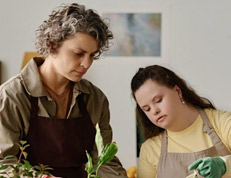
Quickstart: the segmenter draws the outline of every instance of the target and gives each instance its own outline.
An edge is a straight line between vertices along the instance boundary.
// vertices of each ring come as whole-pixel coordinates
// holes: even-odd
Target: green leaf
[[[31,145],[28,144],[24,146],[20,146],[20,150],[23,151],[28,147]]]
[[[27,153],[23,151],[22,154],[23,154],[25,159],[27,159],[28,153]]]
[[[24,160],[24,163],[27,170],[30,170],[32,167],[30,163],[26,160]]]
[[[18,169],[17,166],[19,165],[10,165],[8,166],[14,169]]]
[[[10,155],[6,155],[8,156],[4,157],[4,160],[8,159],[17,158],[16,156]]]
[[[41,167],[36,165],[36,166],[33,167],[39,171],[43,170],[41,168]]]
[[[8,168],[8,165],[2,165],[0,168],[0,170],[3,170]]]
[[[94,170],[93,166],[92,159],[89,153],[86,151],[86,156],[87,154],[88,161],[85,165],[85,169],[89,175],[90,174],[91,174],[96,171]]]
[[[21,140],[20,143],[22,146],[26,144],[28,142],[26,141]]]
[[[115,142],[111,143],[110,143],[106,145],[103,151],[101,156],[98,159],[98,165],[105,164],[109,163],[114,157],[118,150],[118,148]]]
[[[98,156],[101,156],[104,146],[103,140],[100,130],[98,123],[96,125],[96,132],[95,141],[97,148],[98,152]]]
[[[31,171],[29,172],[28,173],[29,177],[33,177],[33,172]]]
[[[19,167],[19,168],[24,166],[24,164],[20,163],[19,164],[18,162],[17,167]]]
[[[47,171],[45,171],[44,174],[50,176],[51,174]]]
[[[50,167],[46,167],[45,170],[52,170],[54,169]]]
[[[29,144],[28,144],[23,147],[26,148],[30,146]]]
[[[25,148],[21,146],[20,149],[22,151],[26,150],[25,149]]]
[[[42,164],[39,164],[39,165],[41,169],[41,170],[45,170],[45,168],[46,166]]]
[[[90,175],[90,178],[96,178],[96,175]]]

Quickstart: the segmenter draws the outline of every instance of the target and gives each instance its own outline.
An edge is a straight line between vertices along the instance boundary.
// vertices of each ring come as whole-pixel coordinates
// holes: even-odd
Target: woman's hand
[[[226,166],[224,161],[219,157],[206,157],[197,160],[190,165],[189,165],[188,169],[190,170],[197,169],[198,173],[204,177],[207,178],[220,178],[225,174],[226,170]]]

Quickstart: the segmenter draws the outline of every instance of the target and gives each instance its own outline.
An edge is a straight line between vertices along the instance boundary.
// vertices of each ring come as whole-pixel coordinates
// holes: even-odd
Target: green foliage
[[[50,173],[46,171],[52,169],[50,168],[46,165],[41,164],[37,166],[32,166],[26,159],[28,154],[25,151],[25,149],[30,145],[25,141],[20,141],[20,143],[18,144],[20,152],[18,160],[16,156],[10,155],[9,155],[5,157],[4,158],[5,161],[10,160],[17,160],[16,163],[12,164],[6,163],[4,165],[4,161],[0,166],[0,178],[40,178],[44,175],[50,175]]]
[[[111,143],[109,143],[104,147],[103,139],[101,133],[100,134],[100,129],[97,123],[96,128],[96,133],[95,142],[97,147],[98,153],[97,165],[96,169],[94,169],[92,161],[92,158],[88,152],[86,150],[86,156],[87,154],[88,161],[85,166],[85,170],[86,170],[88,174],[88,178],[100,178],[100,176],[98,176],[98,171],[100,167],[102,164],[106,164],[110,162],[113,158],[117,152],[118,150],[118,148],[115,142]]]
[[[102,153],[98,158],[98,165],[106,164],[110,162],[113,158],[117,152],[118,150],[118,148],[115,142],[111,143],[110,143],[105,146]]]
[[[100,131],[99,125],[97,123],[96,128],[96,133],[95,140],[98,152],[98,155],[101,155],[104,148],[103,138],[102,137]]]

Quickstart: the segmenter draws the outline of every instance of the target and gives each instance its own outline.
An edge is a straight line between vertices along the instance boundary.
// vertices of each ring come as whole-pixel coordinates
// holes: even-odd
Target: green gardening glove
[[[190,165],[189,165],[188,169],[190,170],[197,169],[200,175],[206,178],[220,178],[225,174],[226,170],[226,166],[224,161],[219,157],[206,157],[197,160]]]

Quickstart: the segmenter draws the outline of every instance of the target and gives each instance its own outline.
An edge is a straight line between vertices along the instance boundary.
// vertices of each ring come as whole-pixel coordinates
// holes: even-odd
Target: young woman
[[[113,38],[113,34],[108,27],[96,12],[91,9],[85,9],[85,6],[74,3],[72,4],[63,4],[54,10],[46,21],[40,26],[36,32],[36,40],[35,45],[38,52],[44,57],[34,58],[23,69],[20,74],[1,85],[0,92],[0,159],[7,155],[16,155],[20,148],[15,144],[22,140],[26,140],[30,145],[27,150],[28,154],[28,160],[33,164],[37,164],[42,163],[55,169],[51,173],[56,176],[60,176],[66,178],[86,178],[86,173],[84,167],[87,160],[85,151],[91,152],[94,164],[96,163],[97,151],[94,140],[95,136],[95,126],[97,122],[99,124],[105,145],[112,141],[112,131],[109,122],[109,111],[108,100],[101,90],[88,81],[81,78],[87,72],[94,60],[99,58],[102,52],[109,48],[109,40]],[[103,177],[127,177],[125,172],[116,156],[108,165],[102,166],[99,175]]]
[[[186,82],[169,69],[156,65],[140,68],[131,81],[131,87],[133,95],[137,104],[137,113],[143,127],[146,140],[142,145],[139,159],[138,170],[138,177],[143,178],[168,178],[173,177],[180,178],[184,178],[193,173],[193,170],[196,169],[200,175],[206,178],[212,178],[231,177],[231,112],[216,110],[210,101],[197,95],[194,90],[187,85]]]

